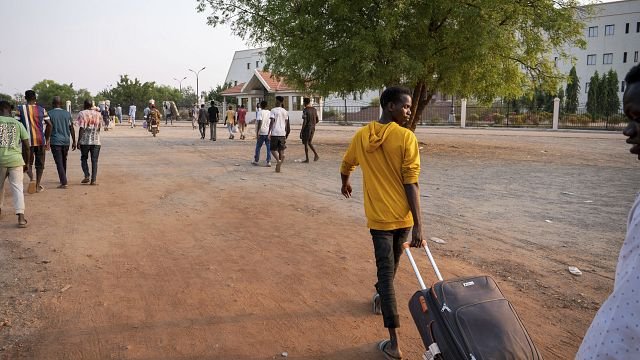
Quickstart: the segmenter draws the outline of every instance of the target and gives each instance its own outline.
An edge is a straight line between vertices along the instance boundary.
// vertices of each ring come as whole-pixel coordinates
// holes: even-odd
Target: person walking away
[[[25,217],[25,205],[23,187],[23,174],[27,169],[27,163],[30,158],[30,145],[29,134],[26,128],[17,120],[11,117],[12,106],[8,101],[2,100],[0,103],[0,216],[2,213],[2,209],[4,205],[4,183],[8,179],[13,201],[15,212],[18,218],[18,227],[23,228],[27,227],[27,221]]]
[[[245,105],[240,105],[240,107],[237,111],[237,117],[238,127],[240,134],[240,139],[242,140],[246,139],[244,134],[246,127],[246,117],[247,111],[244,106]]]
[[[371,122],[356,132],[344,156],[340,169],[342,184],[341,191],[345,198],[350,198],[352,194],[350,175],[357,165],[361,165],[363,181],[365,213],[372,238],[377,269],[377,281],[375,287],[379,296],[384,326],[388,330],[390,338],[379,342],[378,347],[387,359],[402,359],[397,330],[400,326],[393,282],[403,250],[402,246],[411,232],[411,247],[420,247],[423,242],[421,227],[421,215],[418,180],[420,172],[420,159],[418,143],[414,133],[400,125],[408,121],[411,113],[411,93],[408,89],[397,87],[389,87],[381,94],[380,101],[383,111],[379,120]]]
[[[18,119],[27,130],[30,136],[30,148],[27,174],[30,180],[28,187],[28,194],[44,191],[44,187],[41,184],[45,163],[46,153],[50,148],[49,140],[51,135],[52,127],[48,113],[42,106],[37,105],[36,93],[32,90],[27,90],[25,93],[26,105],[22,105],[18,107]],[[33,174],[33,167],[35,163],[36,175],[35,180]]]
[[[271,168],[271,149],[270,142],[268,138],[270,122],[270,111],[266,109],[268,104],[267,105],[267,101],[261,101],[259,109],[262,109],[257,113],[256,122],[256,147],[254,157],[253,165],[259,165],[259,161],[261,149],[263,144],[267,145],[266,146],[266,166]]]
[[[205,108],[205,104],[201,104],[201,107],[198,113],[198,119],[199,129],[201,137],[201,139],[205,139],[206,133],[206,127],[208,120],[208,113],[206,109]]]
[[[276,96],[276,107],[273,108],[270,113],[270,123],[268,137],[270,144],[270,148],[272,155],[277,161],[275,170],[279,173],[285,158],[286,140],[290,132],[290,129],[288,113],[282,106],[284,99],[282,96]]]
[[[67,176],[67,160],[70,142],[72,151],[76,151],[76,143],[75,132],[71,115],[68,111],[61,108],[62,102],[60,96],[55,96],[52,103],[53,109],[49,112],[50,120],[53,126],[51,137],[51,151],[56,165],[60,183],[59,188],[66,189],[68,185]]]
[[[599,359],[640,359],[640,303],[638,291],[640,287],[640,277],[637,272],[640,268],[640,196],[636,195],[635,201],[631,208],[627,222],[627,232],[619,254],[616,269],[613,290],[610,295],[600,307],[585,335],[582,343],[576,355],[576,360]],[[640,65],[633,66],[625,77],[626,88],[623,97],[623,111],[629,121],[623,133],[628,138],[626,142],[632,145],[630,152],[640,158]]]
[[[115,109],[115,113],[117,118],[116,122],[122,124],[122,116],[123,118],[122,108],[120,104],[119,103]]]
[[[109,123],[110,127],[114,127],[117,121],[115,107],[111,106],[109,108],[109,113],[110,121]]]
[[[100,131],[102,124],[100,113],[96,111],[92,110],[92,105],[90,100],[84,100],[84,110],[80,111],[76,120],[76,124],[79,128],[78,137],[78,142],[81,153],[81,165],[84,175],[84,179],[80,182],[83,184],[97,185],[97,179],[98,161],[101,148],[100,135]],[[89,172],[88,162],[89,154],[91,157],[91,172]]]
[[[149,103],[145,109],[143,111],[143,117],[145,122],[147,126],[148,129],[149,127],[149,125],[148,116],[151,110],[150,107],[151,103]]]
[[[216,141],[216,128],[219,118],[219,111],[217,107],[215,105],[215,101],[212,100],[210,103],[211,106],[208,109],[208,117],[210,129],[210,140],[212,141]]]
[[[199,112],[199,110],[196,103],[191,109],[191,113],[192,125],[194,131],[196,129],[196,125]]]
[[[319,157],[312,143],[313,138],[315,131],[315,125],[319,122],[319,118],[316,110],[311,104],[310,98],[304,98],[303,101],[304,107],[302,116],[303,122],[300,134],[301,139],[305,149],[305,159],[302,163],[309,163],[309,156],[308,151],[310,147],[314,155],[314,161],[318,161]]]
[[[234,113],[233,108],[230,104],[226,113],[225,121],[227,128],[229,132],[229,139],[233,140],[234,139],[233,128],[235,124],[235,111]]]
[[[104,127],[105,131],[108,131],[109,129],[109,124],[110,120],[109,115],[109,111],[107,107],[105,106],[101,112]]]
[[[136,126],[135,122],[136,112],[137,108],[135,104],[131,104],[129,108],[129,117],[130,127],[133,128]]]
[[[154,124],[158,126],[157,131],[159,134],[159,126],[161,121],[162,115],[158,109],[156,108],[155,104],[150,104],[150,111],[148,117],[148,128],[149,132],[152,132],[152,125],[155,125]]]

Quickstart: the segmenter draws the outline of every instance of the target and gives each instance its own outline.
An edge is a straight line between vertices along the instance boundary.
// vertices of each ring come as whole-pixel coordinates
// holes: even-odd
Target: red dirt
[[[251,166],[254,141],[202,141],[189,125],[162,129],[157,139],[140,129],[122,127],[104,134],[97,187],[80,185],[79,152],[70,153],[70,187],[66,190],[55,189],[57,176],[51,155],[47,160],[43,194],[26,195],[29,229],[17,229],[8,197],[0,224],[0,339],[0,359],[273,359],[286,352],[291,359],[381,359],[375,344],[386,335],[381,318],[370,313],[375,275],[372,246],[364,218],[359,170],[354,177],[354,199],[341,198],[338,169],[341,156],[356,127],[321,126],[315,134],[321,159],[312,165],[292,162],[303,155],[302,145],[292,138],[282,173],[276,174],[273,168]],[[546,359],[572,358],[597,308],[611,290],[617,254],[625,233],[626,215],[640,180],[634,159],[620,134],[448,129],[418,129],[417,136],[423,144],[421,185],[426,236],[446,239],[447,245],[429,243],[445,277],[486,273],[494,276],[517,310]],[[402,345],[407,359],[420,359],[421,343],[405,304],[418,285],[405,258],[396,281],[402,321]],[[423,256],[416,252],[428,281],[434,281]],[[566,270],[569,265],[578,266],[585,274],[576,278]]]

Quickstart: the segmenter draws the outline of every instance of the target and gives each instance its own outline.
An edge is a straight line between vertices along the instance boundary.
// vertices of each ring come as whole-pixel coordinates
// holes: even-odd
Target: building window
[[[315,106],[319,106],[320,104],[320,97],[313,97],[312,100],[312,105]]]
[[[247,64],[247,69],[250,69],[250,65],[252,64],[248,63]]]
[[[626,23],[625,28],[625,33],[629,33],[630,24],[628,23]]]
[[[614,34],[615,29],[615,25],[605,25],[605,36],[613,36]]]
[[[626,63],[627,61],[627,52],[624,52],[623,55],[623,63]]]
[[[640,31],[640,22],[637,22],[636,25],[636,32],[639,33]]]
[[[624,80],[621,83],[621,90],[619,91],[623,92],[625,91],[626,83]]]
[[[301,96],[292,96],[292,111],[302,111],[303,109],[303,97]]]
[[[596,55],[594,54],[590,54],[592,55],[587,55],[587,65],[596,65]]]
[[[588,28],[588,37],[597,37],[598,35],[598,28],[597,26],[593,26]]]
[[[256,68],[259,68],[259,61],[256,61]]]
[[[638,51],[635,51],[634,54],[634,62],[638,62]]]
[[[605,53],[607,54],[603,54],[603,64],[612,64],[613,62],[613,54],[611,53]]]
[[[235,81],[234,82],[234,86],[237,86],[237,83],[239,82]]]
[[[284,109],[289,111],[290,110],[289,103],[289,96],[283,96],[284,99],[283,103],[283,107]]]
[[[588,81],[585,85],[585,94],[588,94],[589,87],[590,83]]]
[[[247,109],[249,100],[249,98],[241,98],[240,105],[244,105],[245,107],[245,109]]]

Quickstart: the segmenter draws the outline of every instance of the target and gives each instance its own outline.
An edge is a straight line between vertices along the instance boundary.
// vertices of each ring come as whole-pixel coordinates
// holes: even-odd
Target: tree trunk
[[[406,127],[415,132],[417,125],[420,120],[421,115],[424,110],[433,96],[433,92],[428,90],[424,81],[419,81],[416,85],[413,92],[413,96],[412,103],[410,120],[406,125]]]

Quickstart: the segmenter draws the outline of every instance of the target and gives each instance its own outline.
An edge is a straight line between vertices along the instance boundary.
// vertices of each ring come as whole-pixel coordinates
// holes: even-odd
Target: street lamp
[[[179,85],[180,93],[182,93],[181,86],[182,81],[186,79],[187,79],[186,75],[184,78],[180,79],[178,79],[174,77],[173,79],[179,82]]]
[[[191,69],[187,69],[192,72],[196,75],[197,86],[196,84],[196,91],[198,105],[200,103],[199,98],[200,97],[199,90],[199,81],[198,76],[200,72],[206,68],[207,67],[204,67],[198,71],[197,72]]]

